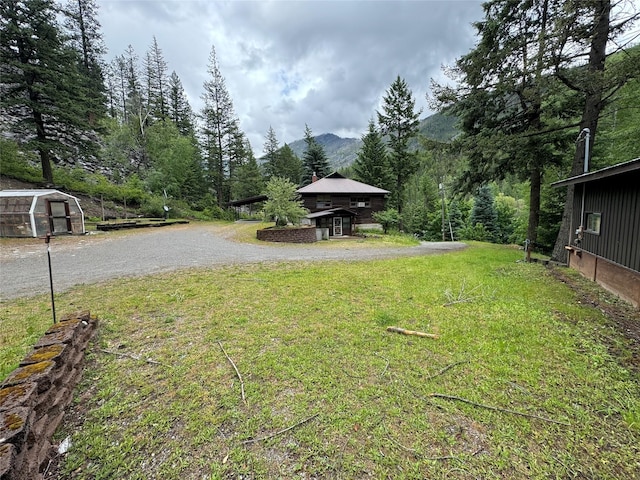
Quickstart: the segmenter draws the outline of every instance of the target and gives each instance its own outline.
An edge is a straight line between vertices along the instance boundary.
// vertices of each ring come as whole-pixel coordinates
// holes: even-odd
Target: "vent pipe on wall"
[[[584,133],[585,146],[585,150],[584,165],[583,173],[587,173],[589,170],[589,147],[590,133],[590,129],[588,128],[584,128],[581,132],[578,139],[580,139]]]

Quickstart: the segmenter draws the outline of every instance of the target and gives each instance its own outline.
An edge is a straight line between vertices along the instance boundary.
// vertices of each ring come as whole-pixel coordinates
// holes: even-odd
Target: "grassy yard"
[[[503,246],[477,244],[463,251],[442,255],[350,263],[333,262],[243,266],[193,271],[79,287],[57,297],[56,304],[61,313],[87,308],[102,321],[71,415],[57,439],[71,435],[73,443],[61,466],[61,478],[105,479],[300,478],[465,478],[640,478],[640,390],[638,375],[609,354],[608,344],[624,354],[625,342],[597,310],[578,303],[572,291],[540,265],[519,263],[523,252]],[[33,299],[2,302],[0,362],[4,376],[25,351],[24,342],[35,341],[50,322],[48,298],[43,295]],[[437,339],[401,335],[385,331],[391,325],[440,335]]]

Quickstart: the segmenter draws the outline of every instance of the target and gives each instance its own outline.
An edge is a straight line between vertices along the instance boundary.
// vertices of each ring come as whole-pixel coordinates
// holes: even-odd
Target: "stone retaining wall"
[[[51,446],[51,438],[62,419],[65,409],[71,402],[74,388],[80,377],[84,363],[85,350],[97,327],[97,320],[91,318],[88,311],[66,316],[58,323],[54,324],[36,344],[33,350],[5,380],[0,391],[0,480],[42,480]]]
[[[297,228],[293,227],[288,227],[284,228],[269,228],[257,230],[257,240],[275,242],[298,243],[313,243],[317,241],[316,234],[316,229],[313,227],[301,227]]]

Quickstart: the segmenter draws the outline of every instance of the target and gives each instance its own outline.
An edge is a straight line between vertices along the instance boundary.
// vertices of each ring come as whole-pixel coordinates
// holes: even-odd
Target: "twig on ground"
[[[385,360],[386,362],[386,364],[383,370],[380,374],[379,376],[382,377],[386,372],[390,364],[389,360],[385,357],[379,354],[375,353],[373,354]]]
[[[469,360],[462,360],[464,361],[460,361],[452,363],[446,366],[438,372],[432,375],[425,378],[426,381],[431,380],[443,374],[449,370],[450,369],[458,365],[466,363],[469,363]]]
[[[242,441],[242,445],[261,442],[270,439],[287,432],[297,427],[314,419],[319,416],[319,414],[315,414],[295,424],[271,434],[261,437],[253,439],[250,439]]]
[[[437,393],[432,393],[427,396],[457,401],[477,407],[511,414],[540,420],[552,423],[567,426],[571,425],[568,423],[536,415],[498,407],[477,403],[460,397]]]
[[[159,365],[163,365],[162,363],[149,358],[143,359],[138,355],[130,354],[121,352],[117,352],[103,349],[99,350],[104,353],[113,355],[115,356],[124,357],[136,360],[143,360],[148,363],[151,364]]]
[[[480,297],[477,296],[471,296],[471,294],[477,290],[482,285],[478,285],[472,289],[468,292],[465,292],[466,288],[466,279],[463,281],[457,296],[454,296],[453,292],[448,288],[444,293],[448,301],[448,302],[442,305],[445,307],[460,303],[470,302]]]
[[[407,447],[403,445],[396,440],[389,434],[388,430],[384,424],[383,427],[385,430],[387,439],[395,445],[401,449],[414,455],[415,457],[430,461],[460,460],[462,459],[458,456],[450,455],[435,457],[427,457],[417,450]],[[474,456],[479,452],[476,452],[471,455]]]
[[[241,390],[241,397],[243,401],[245,404],[247,403],[244,388],[244,383],[241,375],[238,369],[233,361],[226,352],[221,342],[217,341],[218,345],[220,346],[221,350],[234,369],[237,376],[240,382]]]
[[[434,334],[415,331],[393,326],[387,327],[387,331],[392,332],[401,333],[399,334],[418,336],[420,337],[435,338],[435,339],[439,338],[438,335]]]

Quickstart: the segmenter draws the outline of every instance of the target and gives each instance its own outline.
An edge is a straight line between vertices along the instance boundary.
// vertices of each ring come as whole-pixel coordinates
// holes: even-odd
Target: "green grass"
[[[476,243],[466,250],[443,255],[361,262],[265,264],[190,271],[81,287],[60,295],[56,302],[60,312],[88,309],[102,321],[96,345],[88,352],[89,363],[77,392],[75,410],[84,412],[85,421],[78,427],[68,424],[57,436],[72,435],[73,445],[63,464],[64,478],[108,479],[287,478],[636,478],[640,475],[639,377],[610,355],[604,340],[625,344],[597,310],[578,304],[572,292],[540,265],[519,263],[521,251],[506,247]],[[12,345],[24,335],[35,340],[50,320],[46,296],[2,303],[2,365],[16,361]],[[385,331],[389,325],[438,334],[438,339],[405,336]],[[218,341],[236,365],[245,385],[246,403],[241,400],[241,384]],[[435,397],[434,393],[458,397],[476,404]],[[552,420],[515,415],[506,409]],[[18,334],[6,336],[17,325]]]

